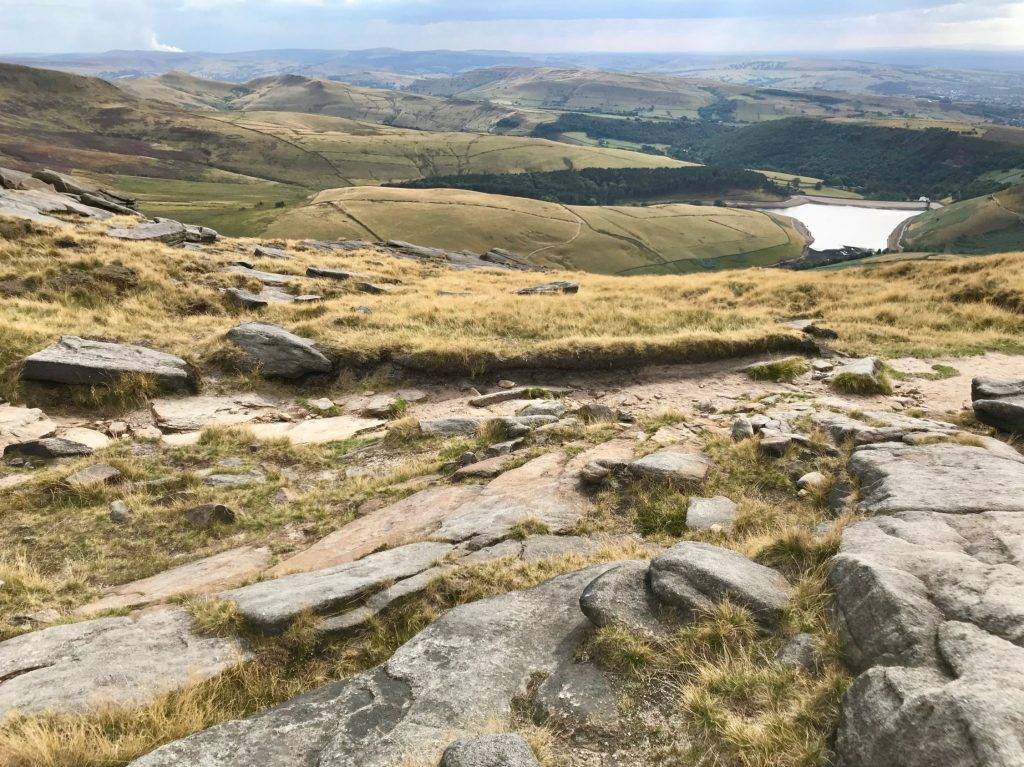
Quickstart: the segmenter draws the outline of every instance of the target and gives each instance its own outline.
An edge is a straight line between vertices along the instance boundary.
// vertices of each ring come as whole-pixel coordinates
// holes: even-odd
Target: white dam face
[[[869,249],[885,249],[890,234],[904,221],[920,214],[921,210],[911,210],[808,203],[793,207],[771,211],[797,219],[806,226],[814,238],[811,247],[817,250],[827,250],[850,246]]]

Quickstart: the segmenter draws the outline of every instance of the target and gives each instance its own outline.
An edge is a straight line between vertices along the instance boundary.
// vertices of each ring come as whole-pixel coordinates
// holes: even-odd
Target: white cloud
[[[183,52],[184,49],[171,45],[160,43],[155,32],[151,32],[150,34],[148,50],[164,52]]]

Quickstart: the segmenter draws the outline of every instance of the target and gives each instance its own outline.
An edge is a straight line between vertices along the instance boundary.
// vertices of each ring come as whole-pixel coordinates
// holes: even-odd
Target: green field
[[[267,235],[280,238],[399,239],[436,247],[477,252],[499,247],[515,251],[542,265],[603,273],[636,274],[685,273],[751,265],[769,265],[801,254],[807,242],[787,217],[737,209],[673,204],[644,207],[574,206],[460,190],[357,187],[323,191],[309,205],[288,211],[267,230]]]
[[[906,231],[902,243],[905,250],[920,250],[972,254],[990,254],[1024,249],[1024,186],[1017,186],[998,193],[959,202],[940,209],[930,211],[913,220]]]

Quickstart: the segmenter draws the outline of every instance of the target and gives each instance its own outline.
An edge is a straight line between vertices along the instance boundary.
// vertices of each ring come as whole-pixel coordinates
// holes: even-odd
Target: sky
[[[94,52],[115,49],[180,50],[225,52],[277,48],[355,49],[387,46],[405,49],[499,49],[529,52],[593,51],[638,52],[748,52],[920,47],[937,48],[1024,47],[1024,0],[718,0],[354,0],[39,0],[0,0],[0,53]]]

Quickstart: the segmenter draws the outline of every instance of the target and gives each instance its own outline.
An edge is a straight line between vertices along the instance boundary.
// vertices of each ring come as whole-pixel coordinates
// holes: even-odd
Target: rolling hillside
[[[289,112],[213,111],[208,105],[238,98],[234,86],[179,76],[174,79],[189,86],[193,103],[208,111],[190,111],[166,102],[140,98],[97,79],[11,65],[0,65],[0,165],[18,168],[46,167],[80,172],[138,195],[143,210],[156,215],[181,216],[235,235],[260,233],[281,211],[324,189],[470,172],[503,173],[525,170],[547,171],[576,167],[675,167],[679,161],[627,151],[575,146],[540,139],[461,132],[426,132],[379,125],[330,116]]]
[[[574,206],[460,190],[355,187],[321,192],[309,205],[289,211],[267,229],[267,235],[281,238],[398,239],[454,250],[484,251],[499,246],[519,253],[539,264],[603,273],[638,274],[687,273],[741,266],[768,265],[802,254],[807,240],[789,218],[746,210],[676,204],[641,207]]]
[[[167,102],[181,108],[232,111],[274,111],[308,113],[431,131],[491,131],[500,120],[517,117],[516,109],[497,108],[474,101],[450,99],[399,91],[364,88],[343,83],[292,75],[271,76],[237,84],[201,79],[177,71],[154,78],[118,80],[116,84],[139,97]]]
[[[637,115],[660,118],[699,117],[742,123],[752,123],[796,116],[827,118],[852,117],[863,119],[912,115],[949,120],[971,118],[952,106],[931,101],[873,95],[855,95],[812,90],[762,89],[704,79],[691,79],[668,74],[611,72],[586,69],[562,69],[527,67],[493,67],[442,77],[431,77],[414,83],[409,89],[419,93],[475,100],[521,108]]]
[[[997,193],[962,201],[938,210],[932,210],[912,220],[902,239],[903,249],[910,251],[939,251],[966,254],[988,254],[1024,249],[1024,186],[1017,186]]]

